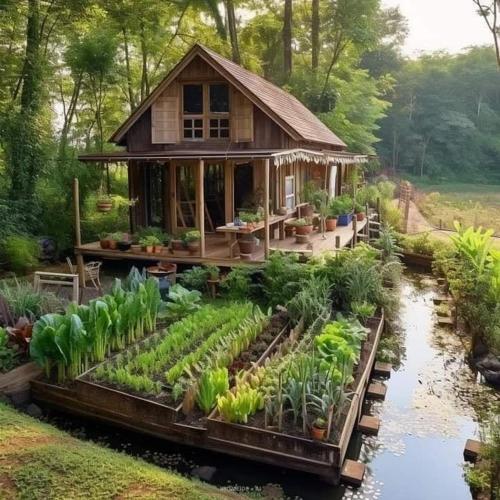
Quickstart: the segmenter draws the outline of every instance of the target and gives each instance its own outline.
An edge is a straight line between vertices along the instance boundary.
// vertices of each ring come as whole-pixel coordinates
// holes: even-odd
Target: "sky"
[[[410,32],[404,50],[405,54],[411,56],[417,56],[422,52],[426,52],[438,50],[446,50],[455,53],[466,47],[473,45],[492,44],[491,35],[488,31],[486,25],[477,13],[477,9],[472,0],[382,0],[383,5],[387,7],[399,6],[403,14],[408,20]]]

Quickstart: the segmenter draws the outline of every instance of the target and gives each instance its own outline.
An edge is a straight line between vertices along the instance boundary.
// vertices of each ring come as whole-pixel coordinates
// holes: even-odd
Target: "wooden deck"
[[[252,260],[242,260],[238,257],[230,258],[230,242],[224,234],[206,234],[205,240],[206,250],[203,258],[198,255],[192,255],[187,251],[177,251],[173,253],[165,248],[161,254],[149,254],[145,252],[138,252],[101,249],[99,242],[88,243],[75,247],[75,253],[87,257],[114,260],[137,260],[153,262],[164,261],[181,264],[198,264],[209,263],[224,267],[230,267],[242,264],[260,264],[264,262],[264,247],[262,238],[252,256]],[[276,251],[295,252],[308,257],[327,251],[333,251],[350,245],[354,236],[353,223],[348,226],[337,227],[335,231],[325,233],[325,237],[316,230],[309,236],[309,242],[304,244],[297,244],[294,236],[279,240],[277,231],[275,235],[271,231],[270,249]],[[366,220],[357,223],[356,231],[360,234],[366,234],[367,224]]]

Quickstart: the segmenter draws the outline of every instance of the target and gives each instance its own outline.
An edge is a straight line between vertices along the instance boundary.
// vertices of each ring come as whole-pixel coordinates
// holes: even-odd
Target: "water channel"
[[[432,299],[439,293],[435,281],[427,274],[407,273],[402,281],[400,310],[392,327],[399,353],[391,378],[385,382],[388,388],[385,401],[367,404],[366,411],[381,418],[381,427],[378,437],[361,436],[355,431],[350,443],[349,456],[357,458],[367,465],[367,473],[362,487],[357,489],[329,486],[310,476],[173,444],[99,424],[92,424],[84,420],[52,413],[49,420],[81,437],[93,440],[187,475],[200,468],[211,475],[210,483],[243,492],[264,487],[268,498],[278,498],[277,494],[281,490],[287,498],[298,498],[316,500],[359,499],[390,500],[466,500],[472,497],[463,476],[463,449],[466,439],[478,436],[478,424],[481,412],[500,400],[500,393],[481,383],[466,362],[466,337],[458,335],[449,327],[438,327]]]

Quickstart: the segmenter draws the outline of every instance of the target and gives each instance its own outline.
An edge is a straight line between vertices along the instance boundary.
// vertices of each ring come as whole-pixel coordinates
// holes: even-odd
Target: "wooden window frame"
[[[294,210],[296,206],[296,180],[294,175],[286,175],[284,181],[284,204],[287,208],[287,210]],[[292,180],[293,187],[293,191],[292,194],[287,194],[287,182],[288,180]],[[288,201],[290,198],[294,201],[291,207],[288,206]]]
[[[205,141],[226,143],[231,141],[231,126],[232,94],[230,84],[226,81],[213,80],[208,82],[192,81],[183,81],[181,92],[181,113],[180,120],[181,140],[187,142],[196,142]],[[203,89],[203,114],[188,114],[184,113],[184,85],[201,85]],[[228,85],[229,112],[210,112],[210,85],[220,85],[223,84]],[[184,119],[202,119],[202,138],[193,138],[184,138]],[[210,119],[215,119],[219,120],[224,119],[228,119],[228,137],[220,137],[220,125],[216,128],[219,130],[218,137],[210,137]]]

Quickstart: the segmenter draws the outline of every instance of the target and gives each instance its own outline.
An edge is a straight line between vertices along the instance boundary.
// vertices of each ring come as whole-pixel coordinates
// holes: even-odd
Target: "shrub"
[[[228,274],[221,284],[221,289],[230,300],[245,300],[249,298],[251,291],[251,270],[244,267],[234,267]]]
[[[20,235],[11,235],[6,238],[3,244],[3,253],[9,268],[17,274],[24,274],[36,267],[38,263],[38,256],[39,252],[38,243],[33,239],[29,237]]]
[[[205,291],[207,286],[207,281],[209,277],[209,270],[203,267],[197,266],[193,266],[192,268],[185,271],[180,275],[180,280],[183,286],[188,289],[201,291]]]

